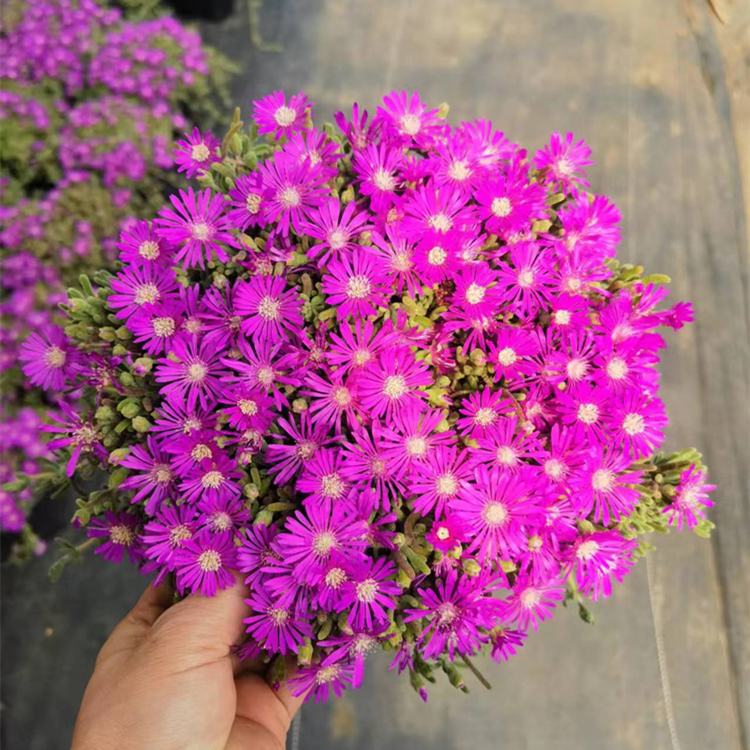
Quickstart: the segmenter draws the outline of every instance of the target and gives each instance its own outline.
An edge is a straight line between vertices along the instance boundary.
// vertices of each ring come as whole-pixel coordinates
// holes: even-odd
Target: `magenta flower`
[[[373,321],[359,319],[353,322],[353,330],[350,324],[344,324],[339,327],[338,333],[330,332],[331,345],[330,350],[324,354],[328,363],[337,367],[339,372],[355,371],[360,370],[374,361],[383,350],[396,340],[394,333],[385,326],[376,331]]]
[[[426,105],[422,102],[418,92],[414,92],[410,97],[407,91],[393,91],[383,98],[383,106],[378,107],[375,121],[381,125],[386,133],[407,145],[428,146],[443,128],[444,121],[440,118],[437,109],[428,110]]]
[[[558,190],[565,190],[577,195],[577,185],[588,187],[589,183],[585,181],[585,168],[594,163],[590,158],[591,150],[583,139],[575,143],[573,133],[567,133],[564,139],[559,132],[554,132],[550,138],[550,143],[537,152],[534,158],[534,166],[545,174],[546,180],[553,183]]]
[[[313,457],[308,460],[296,484],[297,491],[307,494],[306,502],[310,505],[323,503],[328,501],[333,502],[340,501],[346,498],[351,490],[350,486],[343,478],[341,471],[341,451],[334,449],[324,448],[317,451]]]
[[[420,235],[420,239],[414,251],[413,260],[415,273],[419,280],[427,286],[431,287],[453,278],[459,262],[456,250],[456,233],[443,234],[434,230],[429,230]]]
[[[247,175],[240,175],[235,182],[235,187],[229,191],[229,198],[228,205],[233,207],[226,215],[228,223],[244,231],[251,227],[263,227],[266,223],[265,211],[266,193],[261,175],[257,172]]]
[[[310,583],[319,583],[325,573],[325,568],[332,555],[351,557],[364,550],[364,543],[358,539],[356,526],[352,522],[346,506],[343,502],[333,502],[328,496],[319,503],[308,504],[303,511],[299,511],[286,520],[284,531],[276,537],[273,547],[279,558],[284,560],[285,564],[294,565],[297,579]]]
[[[363,681],[366,656],[380,647],[381,643],[393,637],[393,635],[382,635],[387,629],[387,625],[380,625],[372,632],[363,631],[332,637],[319,641],[319,646],[333,649],[322,663],[324,667],[345,660],[354,662],[354,672],[351,686],[355,689],[360,687]]]
[[[491,427],[499,423],[502,416],[508,416],[514,413],[514,403],[512,399],[504,399],[502,393],[486,387],[481,391],[472,392],[461,404],[460,411],[461,416],[457,419],[455,424],[460,434],[474,440],[484,436]]]
[[[362,248],[358,248],[349,257],[342,255],[340,261],[331,261],[328,265],[328,272],[323,278],[322,291],[328,295],[327,303],[336,309],[339,321],[348,317],[361,318],[376,314],[378,307],[387,307],[389,299],[389,289],[386,284],[386,278],[373,256]]]
[[[288,137],[306,127],[306,122],[308,115],[312,117],[313,105],[303,93],[290,97],[288,101],[283,91],[277,91],[259,100],[253,102],[253,118],[258,124],[258,133],[263,134],[271,134],[277,139],[283,136]]]
[[[191,539],[185,539],[175,554],[175,563],[178,590],[182,592],[188,590],[192,593],[199,593],[204,596],[214,596],[218,591],[231,587],[234,583],[234,578],[229,570],[236,565],[236,553],[231,534],[212,534],[204,530]]]
[[[19,359],[23,364],[21,368],[32,384],[47,390],[60,390],[77,374],[81,360],[79,352],[75,349],[61,328],[52,325],[41,328],[39,332],[32,332],[20,348]]]
[[[130,502],[135,503],[144,502],[147,515],[152,516],[165,500],[172,499],[176,496],[175,475],[168,456],[154,437],[148,436],[146,447],[139,445],[133,446],[130,454],[120,461],[120,466],[139,472],[128,477],[119,487],[123,490],[138,490]]]
[[[126,326],[134,335],[134,341],[142,346],[146,353],[153,355],[161,354],[165,349],[170,350],[173,346],[175,338],[180,332],[183,324],[182,308],[174,299],[163,302],[144,305],[128,319]]]
[[[421,292],[421,285],[416,274],[415,249],[412,243],[401,234],[400,230],[394,227],[387,227],[385,231],[386,236],[376,233],[372,235],[373,246],[368,247],[368,251],[375,257],[377,262],[382,269],[387,279],[388,286],[394,290],[396,294],[401,295],[405,288],[410,296],[414,297]]]
[[[370,558],[365,558],[361,561],[350,565],[350,580],[344,583],[340,600],[337,606],[339,612],[349,609],[348,620],[350,627],[371,630],[378,624],[388,621],[388,610],[397,607],[393,597],[401,594],[401,587],[390,579],[397,571],[394,563],[386,559],[374,561]]]
[[[699,519],[707,518],[703,509],[713,507],[714,504],[706,494],[716,489],[715,485],[705,483],[705,470],[697,468],[694,464],[688,469],[682,472],[677,490],[671,505],[661,511],[668,515],[668,522],[670,526],[675,523],[680,531],[684,522],[689,529],[694,529],[699,523]]]
[[[469,450],[473,464],[484,466],[490,470],[495,469],[512,473],[525,466],[531,461],[539,461],[544,455],[536,433],[528,431],[518,424],[518,419],[514,416],[501,418],[494,424],[487,428],[485,434],[477,439],[478,446]]]
[[[185,140],[178,140],[173,151],[178,172],[184,172],[189,180],[196,175],[200,176],[209,170],[212,163],[220,162],[221,158],[219,154],[220,142],[217,138],[213,137],[209,130],[203,135],[196,126],[190,134],[185,134]]]
[[[489,358],[494,367],[496,380],[505,379],[507,383],[512,383],[521,377],[530,375],[536,371],[537,366],[532,359],[539,351],[538,342],[530,332],[524,329],[507,326],[500,326],[495,341],[490,343]]]
[[[282,149],[283,153],[290,159],[299,163],[307,161],[314,167],[321,167],[326,179],[335,178],[338,174],[337,161],[342,156],[337,142],[330,140],[325,132],[318,131],[314,126],[292,136]]]
[[[241,571],[248,574],[244,583],[259,588],[266,576],[263,570],[273,560],[279,560],[272,548],[272,543],[278,533],[278,529],[275,525],[269,527],[262,524],[256,524],[245,528],[245,533],[240,536],[241,545],[237,550],[237,568]]]
[[[136,564],[143,558],[143,551],[138,542],[138,534],[139,520],[136,515],[126,512],[113,513],[106,509],[103,518],[94,518],[87,527],[87,536],[91,538],[103,538],[107,540],[96,548],[96,554],[103,556],[106,560],[117,563],[121,563],[126,552],[131,563]]]
[[[246,631],[270,653],[276,654],[298,653],[299,649],[304,643],[305,637],[312,638],[312,629],[308,622],[301,619],[291,610],[270,598],[262,588],[254,588],[251,593],[250,598],[245,600],[246,604],[253,610],[254,614],[242,620],[247,626]]]
[[[121,233],[117,246],[120,252],[119,258],[123,265],[147,266],[151,265],[168,266],[172,259],[172,249],[155,231],[147,221],[139,220],[127,226]]]
[[[416,512],[423,516],[431,516],[438,519],[444,516],[447,509],[468,490],[472,472],[469,452],[460,450],[455,446],[440,446],[428,454],[425,459],[412,467],[409,494],[413,496],[412,506]]]
[[[351,685],[354,674],[354,665],[344,662],[337,662],[326,666],[315,664],[303,667],[297,670],[294,676],[289,679],[288,683],[293,696],[298,697],[304,697],[305,702],[314,696],[316,703],[327,701],[331,690],[340,698],[347,686]]]
[[[352,109],[352,120],[347,120],[343,112],[335,112],[334,119],[354,150],[357,151],[364,149],[377,137],[379,128],[372,123],[368,124],[368,112],[360,109],[358,104],[354,103]]]
[[[570,484],[574,491],[574,501],[584,517],[594,510],[594,520],[609,525],[610,520],[617,522],[622,517],[630,513],[640,499],[640,492],[629,485],[636,485],[641,481],[642,471],[628,471],[631,464],[629,456],[615,452],[612,448],[604,449],[601,446],[584,459],[583,465],[570,480]]]
[[[313,423],[335,428],[337,432],[341,433],[344,416],[350,428],[358,424],[357,417],[361,402],[356,389],[356,382],[350,378],[345,381],[337,371],[328,378],[324,378],[314,373],[309,373],[306,377],[300,394],[310,398],[310,411],[312,415]]]
[[[155,372],[155,380],[162,385],[160,392],[170,401],[177,399],[186,403],[188,409],[194,410],[197,403],[206,410],[219,392],[221,371],[219,359],[220,354],[210,342],[178,337],[174,342],[171,354],[174,358],[161,358]]]
[[[326,192],[322,184],[327,178],[319,166],[312,166],[309,160],[299,162],[285,157],[280,151],[272,158],[258,166],[266,191],[265,215],[268,222],[278,222],[278,230],[285,235],[289,234],[290,227],[299,234],[304,234],[305,220],[310,211],[321,204]]]
[[[181,549],[185,540],[192,539],[196,531],[195,510],[191,505],[165,506],[157,510],[155,517],[145,524],[141,539],[147,557],[169,567],[174,567],[175,555],[177,550]]]
[[[314,456],[319,449],[338,441],[340,436],[328,437],[328,427],[327,423],[317,424],[313,423],[308,412],[302,412],[299,427],[292,416],[288,420],[281,417],[276,421],[282,432],[279,436],[283,442],[277,443],[269,443],[266,453],[266,459],[270,465],[268,473],[275,475],[274,480],[277,485],[282,486],[298,473],[302,473],[304,465]]]
[[[115,314],[117,318],[127,319],[141,310],[144,305],[151,305],[176,299],[176,292],[178,287],[175,274],[171,269],[152,265],[142,266],[132,265],[127,267],[111,281],[111,288],[114,293],[107,298],[107,303],[110,308],[117,311]]]
[[[552,291],[552,277],[549,269],[549,262],[545,256],[545,252],[535,241],[523,241],[511,246],[510,259],[512,266],[502,264],[498,276],[498,286],[504,290],[501,296],[502,301],[511,303],[524,319],[532,318],[541,306],[547,303]]]
[[[242,331],[247,337],[257,336],[263,340],[268,340],[274,343],[280,339],[287,340],[294,335],[298,335],[302,324],[301,308],[302,304],[296,289],[287,289],[285,279],[279,276],[252,276],[249,280],[241,285],[235,303],[235,310],[243,316]]]
[[[466,657],[475,654],[489,638],[480,630],[490,627],[498,602],[485,596],[486,578],[474,579],[464,575],[459,578],[455,571],[451,571],[444,580],[437,579],[435,589],[418,589],[423,609],[406,609],[406,622],[429,619],[419,639],[425,658],[437,658],[447,650],[451,662],[457,653]]]
[[[455,433],[444,424],[444,415],[436,409],[418,409],[407,409],[400,413],[394,415],[390,426],[385,427],[383,436],[386,446],[384,454],[393,469],[400,468],[413,469],[415,465],[426,460],[438,446],[455,444]]]
[[[213,193],[209,188],[195,193],[190,187],[187,192],[181,191],[169,197],[174,210],[165,207],[159,212],[159,216],[154,223],[157,234],[171,244],[178,247],[174,257],[175,262],[182,261],[183,268],[205,268],[206,261],[211,261],[214,256],[220,261],[226,262],[230,259],[224,245],[236,246],[236,241],[229,231],[230,226],[224,213],[225,201],[222,195]]]
[[[180,485],[180,492],[189,502],[216,503],[222,503],[241,495],[241,488],[239,481],[242,477],[242,473],[236,468],[236,463],[227,456],[220,453],[209,458],[202,459],[188,474]]]
[[[241,383],[224,391],[219,399],[221,403],[229,405],[222,412],[228,416],[229,425],[237,431],[256,430],[262,434],[268,429],[274,420],[273,405],[273,400],[259,387]]]
[[[569,553],[570,565],[575,568],[576,583],[583,594],[591,597],[595,602],[601,597],[611,596],[613,579],[621,583],[634,566],[633,553],[638,544],[636,539],[626,539],[616,530],[585,535],[577,539]]]
[[[307,255],[312,258],[322,267],[331,259],[336,260],[347,255],[357,247],[353,241],[370,228],[368,212],[363,211],[357,212],[357,203],[351,202],[342,208],[340,201],[333,197],[326,200],[317,208],[311,210],[305,228],[305,234],[321,241],[309,248]]]
[[[411,193],[404,206],[405,216],[401,226],[402,231],[409,239],[417,240],[424,234],[431,231],[442,235],[454,230],[460,230],[476,221],[475,209],[467,204],[467,200],[462,195],[460,191],[452,191],[446,188],[439,190],[432,186],[418,188]]]
[[[47,445],[49,450],[54,451],[64,448],[70,449],[70,457],[66,469],[67,477],[73,477],[79,460],[82,455],[93,454],[98,460],[100,464],[104,464],[110,453],[104,448],[101,442],[103,436],[92,422],[76,412],[64,401],[59,404],[62,416],[52,412],[48,413],[48,417],[58,424],[46,425],[41,425],[41,431],[60,434],[64,436],[51,440]]]
[[[660,399],[630,393],[624,395],[621,401],[611,410],[608,427],[615,445],[621,448],[635,460],[649,456],[661,446],[664,440],[663,428],[668,424],[665,406]]]
[[[432,384],[432,377],[423,363],[416,360],[410,350],[405,347],[391,347],[380,354],[377,361],[370,364],[358,379],[359,392],[363,406],[375,417],[384,417],[389,420],[396,414],[408,409],[424,410],[425,392],[421,388]]]
[[[514,474],[478,467],[475,472],[474,482],[468,484],[460,496],[451,502],[449,509],[453,516],[462,524],[471,543],[468,551],[476,551],[481,559],[487,561],[510,558],[520,550],[525,537],[522,526],[528,517],[537,512],[538,497],[533,494],[537,488],[527,471]]]
[[[373,210],[380,212],[388,209],[396,198],[396,192],[402,185],[401,170],[404,164],[404,158],[402,150],[384,142],[378,145],[370,144],[355,154],[352,163],[352,167],[359,181],[359,189],[363,195],[369,196]]]
[[[534,583],[526,576],[518,576],[512,594],[501,603],[501,618],[508,623],[515,623],[519,629],[526,630],[530,625],[537,632],[539,623],[552,618],[554,609],[559,601],[564,600],[565,592],[563,581],[551,578],[548,582]]]
[[[454,550],[461,544],[466,541],[466,534],[461,524],[454,517],[448,516],[445,518],[434,522],[429,532],[425,535],[425,539],[436,549],[445,554]]]
[[[559,412],[563,422],[571,428],[580,439],[587,439],[599,444],[604,444],[606,440],[605,429],[608,417],[609,397],[606,392],[586,385],[579,388],[573,392],[563,392],[559,397]]]
[[[491,641],[492,645],[491,653],[491,657],[494,661],[501,662],[506,662],[517,653],[517,648],[522,647],[527,636],[526,631],[503,628],[502,627],[493,629]]]

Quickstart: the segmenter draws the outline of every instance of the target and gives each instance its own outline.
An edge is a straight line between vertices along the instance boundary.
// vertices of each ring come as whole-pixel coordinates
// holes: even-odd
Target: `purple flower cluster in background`
[[[643,552],[637,534],[674,524],[702,530],[710,487],[694,453],[660,455],[667,418],[659,393],[658,352],[666,345],[657,328],[678,329],[693,318],[690,304],[659,310],[668,293],[661,279],[615,261],[621,214],[606,197],[589,194],[584,170],[592,163],[586,143],[558,134],[532,157],[483,119],[452,126],[416,94],[391,92],[372,118],[355,104],[352,117],[336,114],[341,133],[312,126],[312,102],[277,92],[254,104],[258,141],[235,120],[219,170],[214,139],[196,132],[177,145],[178,166],[203,184],[174,195],[152,224],[139,221],[119,238],[121,269],[106,287],[71,297],[70,342],[57,334],[32,337],[24,346],[25,372],[33,384],[78,388],[108,372],[110,380],[53,428],[70,474],[85,465],[106,466],[110,485],[81,502],[77,516],[108,560],[130,559],[159,580],[172,576],[180,593],[211,595],[235,582],[230,569],[241,569],[251,590],[244,657],[261,655],[277,668],[292,653],[300,666],[291,683],[298,694],[322,699],[362,682],[366,654],[386,648],[420,694],[437,667],[463,688],[456,664],[483,651],[504,662],[566,601],[607,598]],[[106,304],[106,326],[95,317]]]
[[[209,55],[198,35],[170,17],[130,23],[120,11],[95,0],[10,0],[4,4],[0,40],[0,145],[2,168],[0,179],[0,314],[2,321],[3,432],[8,433],[0,458],[0,472],[8,483],[35,472],[36,466],[23,461],[29,450],[41,456],[45,452],[43,434],[20,417],[24,404],[48,410],[21,382],[18,368],[18,345],[30,330],[45,335],[59,320],[57,305],[65,300],[64,289],[83,272],[113,266],[118,233],[136,217],[152,216],[173,181],[171,149],[175,136],[189,124],[183,112],[211,93]],[[4,490],[0,513],[0,528],[16,532],[35,493],[28,486],[16,494]]]

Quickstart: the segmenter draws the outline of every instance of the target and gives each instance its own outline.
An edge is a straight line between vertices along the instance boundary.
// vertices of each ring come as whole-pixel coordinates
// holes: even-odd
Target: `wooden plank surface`
[[[241,62],[244,73],[235,83],[235,98],[248,114],[252,100],[273,89],[304,90],[316,101],[320,121],[355,100],[373,110],[382,94],[393,88],[418,88],[431,103],[450,102],[452,122],[481,115],[532,150],[543,144],[551,130],[571,130],[590,142],[598,162],[590,172],[592,186],[616,200],[625,217],[621,256],[673,276],[673,297],[695,302],[697,323],[672,336],[664,361],[664,397],[672,418],[667,447],[696,444],[706,455],[717,485],[716,536],[711,543],[687,534],[657,540],[659,549],[610,600],[595,607],[597,625],[591,629],[567,611],[543,628],[509,665],[481,665],[495,687],[489,694],[476,685],[468,698],[441,684],[423,707],[406,682],[389,673],[384,657],[370,667],[364,688],[335,704],[304,709],[294,748],[413,748],[547,750],[746,750],[750,715],[750,528],[748,407],[748,258],[736,129],[737,85],[747,73],[747,55],[722,56],[720,39],[738,34],[719,29],[706,0],[461,0],[265,0],[253,31],[267,42],[283,45],[277,54],[252,47],[247,2],[236,0],[234,14],[220,23],[203,25],[207,39]],[[62,747],[95,654],[109,627],[124,613],[143,583],[130,571],[100,564],[71,570],[59,588],[47,588],[39,562],[23,575],[13,570],[3,575],[3,746],[36,750]],[[51,727],[37,721],[55,705]],[[49,676],[41,686],[35,683],[43,669]]]

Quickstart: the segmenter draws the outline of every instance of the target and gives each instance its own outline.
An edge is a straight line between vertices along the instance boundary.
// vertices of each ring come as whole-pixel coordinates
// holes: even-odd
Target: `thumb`
[[[152,644],[166,646],[176,654],[199,654],[204,660],[210,661],[229,656],[232,647],[241,639],[245,627],[243,621],[249,610],[244,599],[250,594],[240,574],[234,571],[234,585],[218,592],[214,597],[208,597],[192,594],[163,613],[154,624],[151,635]]]

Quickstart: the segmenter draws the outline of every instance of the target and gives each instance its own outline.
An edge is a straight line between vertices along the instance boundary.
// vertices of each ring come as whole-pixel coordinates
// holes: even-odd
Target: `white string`
[[[667,724],[673,750],[680,750],[680,745],[676,727],[670,681],[663,640],[661,618],[659,608],[661,601],[661,593],[657,582],[653,580],[651,561],[651,553],[646,554],[646,566],[649,595],[655,638]]]

